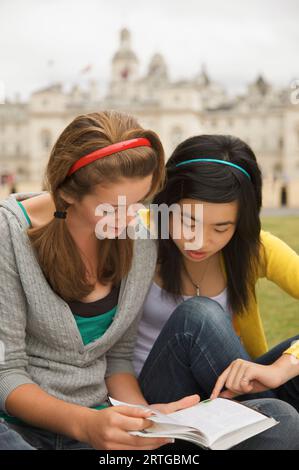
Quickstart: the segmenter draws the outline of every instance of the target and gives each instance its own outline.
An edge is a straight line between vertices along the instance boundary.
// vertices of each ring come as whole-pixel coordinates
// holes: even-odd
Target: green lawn
[[[294,299],[284,292],[277,286],[266,280],[263,279],[258,282],[257,292],[260,309],[268,341],[270,347],[289,337],[299,334],[299,301]],[[299,254],[299,217],[262,217],[262,223],[263,229],[269,231],[283,240]]]

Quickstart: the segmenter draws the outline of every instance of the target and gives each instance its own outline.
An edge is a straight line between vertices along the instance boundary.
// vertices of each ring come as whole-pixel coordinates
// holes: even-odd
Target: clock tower
[[[138,78],[138,70],[139,62],[137,57],[131,47],[131,35],[128,29],[122,29],[120,35],[120,45],[118,50],[115,54],[112,60],[112,84],[119,84],[127,82],[132,82]]]

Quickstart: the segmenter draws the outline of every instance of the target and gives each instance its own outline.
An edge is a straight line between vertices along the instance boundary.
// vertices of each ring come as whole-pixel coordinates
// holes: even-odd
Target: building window
[[[283,137],[280,137],[278,141],[278,146],[279,150],[283,150],[284,145],[284,141]]]
[[[282,163],[280,162],[276,162],[273,167],[273,170],[272,168],[274,178],[278,178],[282,176],[282,169],[283,171]]]
[[[288,205],[288,189],[286,185],[285,185],[281,187],[280,199],[280,203],[281,207],[287,207]]]

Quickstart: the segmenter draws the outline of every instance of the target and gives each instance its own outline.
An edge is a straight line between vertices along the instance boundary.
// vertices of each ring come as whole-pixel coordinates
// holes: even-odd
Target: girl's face
[[[131,220],[135,218],[137,213],[138,207],[134,211],[134,205],[140,203],[142,204],[149,193],[151,189],[152,181],[152,175],[142,178],[124,178],[116,182],[103,185],[97,185],[94,189],[92,193],[83,197],[80,202],[67,198],[67,202],[71,203],[71,207],[69,207],[68,212],[71,216],[73,222],[86,230],[95,232],[96,226],[99,222],[103,222],[108,227],[110,235],[118,235],[124,230]],[[119,195],[124,197],[119,206]],[[131,205],[131,209],[129,215],[127,210]]]
[[[172,223],[174,215],[170,214],[170,221],[169,225],[170,235],[178,248],[185,258],[191,261],[199,262],[212,256],[223,249],[233,237],[236,228],[238,213],[238,203],[235,201],[228,203],[212,203],[191,199],[183,199],[178,203],[181,207],[180,216],[177,222],[181,224],[181,232],[182,236],[178,239],[173,237],[173,228]],[[186,244],[195,240],[195,236],[185,238],[183,230],[187,222],[193,234],[195,230],[196,216],[198,217],[198,204],[202,205],[202,217],[199,221],[202,231],[202,242],[201,246],[196,247],[191,251],[186,249]]]

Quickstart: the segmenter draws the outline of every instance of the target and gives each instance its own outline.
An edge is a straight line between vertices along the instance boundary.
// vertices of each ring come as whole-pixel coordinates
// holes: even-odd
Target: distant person
[[[16,185],[14,184],[13,184],[10,189],[10,194],[16,193],[17,191]]]

